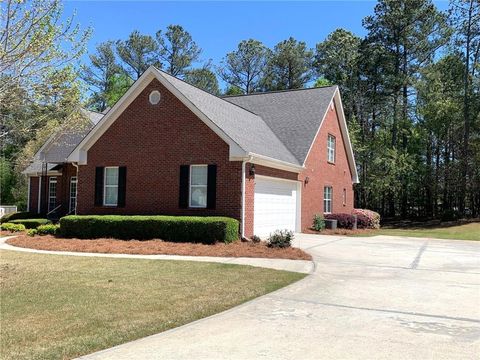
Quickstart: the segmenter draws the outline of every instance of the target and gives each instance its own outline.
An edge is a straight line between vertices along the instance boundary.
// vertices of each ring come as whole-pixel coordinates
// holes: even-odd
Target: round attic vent
[[[149,96],[149,102],[153,105],[155,105],[159,103],[161,98],[161,95],[159,91],[155,90],[151,92]]]

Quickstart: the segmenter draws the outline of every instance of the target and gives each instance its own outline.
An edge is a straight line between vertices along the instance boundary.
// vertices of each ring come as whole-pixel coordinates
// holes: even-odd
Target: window
[[[69,213],[75,212],[76,207],[77,193],[77,178],[76,176],[72,176],[70,180],[70,186],[69,205]]]
[[[333,193],[332,187],[328,186],[325,186],[324,189],[324,213],[331,213],[332,211],[332,191]]]
[[[104,184],[104,201],[103,206],[117,206],[118,202],[118,191],[119,167],[105,167]]]
[[[207,165],[190,165],[190,195],[189,206],[196,208],[206,208],[207,204],[207,187],[208,169]]]
[[[55,209],[56,205],[56,198],[57,182],[57,178],[55,177],[50,177],[49,179],[49,183],[48,202],[48,212],[49,212]]]
[[[346,206],[347,192],[345,188],[343,190],[343,206]]]
[[[336,139],[334,135],[328,134],[327,145],[327,156],[328,162],[333,163],[335,163],[335,145]]]

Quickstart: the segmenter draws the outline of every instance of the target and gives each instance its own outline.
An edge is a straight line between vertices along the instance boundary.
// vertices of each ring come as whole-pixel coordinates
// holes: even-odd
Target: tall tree
[[[95,108],[99,111],[103,111],[108,105],[107,93],[110,91],[111,79],[123,72],[122,68],[117,62],[115,54],[114,45],[113,41],[107,41],[96,46],[96,53],[89,55],[91,66],[84,66],[83,69],[82,78],[87,84],[93,92],[90,101]]]
[[[125,93],[129,89],[133,83],[133,81],[128,75],[123,72],[115,73],[110,76],[107,81],[107,89],[105,93],[105,99],[107,107],[112,107]]]
[[[475,114],[472,110],[471,101],[475,98],[474,93],[473,82],[476,75],[478,77],[480,53],[480,2],[477,0],[453,0],[451,3],[451,20],[452,25],[456,31],[454,40],[456,46],[463,54],[465,61],[465,66],[463,76],[463,135],[462,162],[462,176],[460,180],[460,191],[458,199],[458,206],[461,214],[465,214],[465,206],[467,191],[467,182],[471,175],[469,172],[470,144],[470,133],[471,125],[474,120]]]
[[[9,182],[2,182],[2,201],[14,201],[21,209],[25,207],[26,193],[26,181],[21,172],[31,158],[26,155],[26,147],[36,151],[38,147],[30,145],[44,133],[51,134],[53,124],[57,125],[63,122],[66,116],[78,109],[80,102],[80,86],[77,72],[70,64],[79,59],[85,49],[85,43],[90,33],[90,29],[82,30],[74,22],[74,17],[64,17],[63,9],[59,1],[36,0],[26,1],[7,0],[0,4],[0,152],[2,165],[1,176],[9,174]],[[11,167],[9,172],[4,167]],[[10,195],[7,200],[5,194]]]
[[[157,52],[158,50],[158,46],[154,39],[149,35],[142,35],[139,31],[135,30],[130,34],[128,39],[124,41],[120,40],[116,41],[116,48],[118,56],[125,65],[124,69],[131,77],[134,80],[138,79],[147,68],[152,65],[161,66],[159,61]]]
[[[279,90],[303,88],[313,77],[312,67],[313,59],[313,51],[307,48],[306,43],[302,41],[298,41],[291,37],[287,40],[282,41],[275,46],[272,54],[268,61],[267,72],[263,80],[263,85],[266,90]]]
[[[383,47],[387,50],[387,59],[392,65],[392,72],[387,79],[387,87],[390,91],[392,104],[391,131],[391,147],[407,153],[413,121],[411,113],[411,101],[414,97],[414,82],[420,68],[432,61],[436,51],[447,42],[449,34],[445,15],[439,12],[430,0],[380,0],[375,7],[373,16],[367,16],[364,20],[364,25],[368,32],[368,41]],[[406,173],[402,175],[402,187],[400,191],[400,206],[402,216],[407,216],[408,200],[408,182],[411,175]],[[389,214],[395,216],[395,193],[392,188],[388,196]]]
[[[0,3],[0,72],[1,76],[0,89],[0,103],[4,96],[9,93],[10,89],[18,86],[29,91],[34,90],[35,85],[43,82],[53,69],[58,69],[66,66],[81,56],[85,50],[86,41],[91,33],[91,29],[82,30],[78,25],[74,24],[72,16],[62,23],[63,7],[59,0],[39,0],[21,1],[7,0]]]
[[[204,66],[205,67],[190,70],[185,73],[184,80],[189,83],[201,89],[214,95],[219,95],[220,92],[217,78],[214,72],[210,69],[208,65]]]
[[[260,89],[261,81],[264,76],[267,62],[270,54],[270,50],[259,41],[252,39],[241,41],[238,45],[237,50],[228,53],[217,70],[221,78],[231,86],[241,89],[246,94],[254,92]]]
[[[318,74],[330,82],[339,86],[342,96],[346,115],[349,122],[355,111],[355,100],[359,98],[358,90],[359,80],[359,72],[358,68],[359,54],[361,39],[350,32],[343,29],[338,29],[333,32],[322,42],[316,45],[316,49],[314,65]]]
[[[193,62],[197,61],[200,55],[201,51],[200,47],[193,40],[191,35],[179,25],[169,25],[164,34],[160,29],[156,34],[159,56],[164,65],[164,69],[173,76],[181,76],[185,75],[186,71],[191,67]]]
[[[421,76],[417,85],[418,93],[417,101],[418,127],[423,136],[422,145],[425,162],[424,167],[425,211],[427,216],[438,216],[453,209],[453,200],[457,185],[461,180],[460,172],[454,170],[459,166],[456,154],[460,151],[462,140],[462,94],[463,82],[462,77],[465,65],[459,54],[449,54],[438,61],[422,69]],[[441,203],[443,208],[438,208]]]

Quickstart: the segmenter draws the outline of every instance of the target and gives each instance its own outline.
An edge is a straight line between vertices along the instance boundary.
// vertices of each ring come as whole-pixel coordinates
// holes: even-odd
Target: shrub
[[[35,218],[37,219],[19,219],[11,221],[11,223],[19,224],[23,224],[27,229],[34,229],[38,227],[38,226],[45,225],[51,223],[51,221],[47,219],[39,218]]]
[[[38,215],[29,212],[14,212],[16,213],[12,213],[2,216],[0,219],[0,223],[12,222],[12,220],[23,219],[28,219],[33,218]]]
[[[380,214],[371,210],[365,209],[354,209],[351,214],[357,215],[357,224],[359,228],[378,229],[380,228]]]
[[[24,225],[22,224],[16,224],[9,222],[11,223],[5,223],[1,224],[1,230],[9,231],[12,232],[16,232],[25,231],[26,229]]]
[[[317,214],[314,215],[313,224],[313,229],[316,231],[321,231],[325,229],[325,221],[323,215]]]
[[[371,221],[370,220],[367,216],[360,214],[357,215],[357,228],[362,229],[366,229],[373,228],[370,224]]]
[[[441,221],[451,221],[458,220],[460,217],[460,215],[458,211],[452,209],[448,209],[443,211],[441,217]]]
[[[89,239],[107,237],[127,240],[132,239],[143,240],[157,238],[167,241],[178,242],[189,242],[211,244],[218,242],[229,243],[239,239],[239,221],[226,217],[205,217],[183,216],[124,216],[118,215],[88,216],[70,215],[60,219],[60,227],[59,232],[62,236]]]
[[[261,242],[261,238],[259,236],[255,235],[254,234],[251,238],[251,241],[254,243],[259,243]]]
[[[277,230],[273,233],[271,233],[268,239],[268,245],[269,247],[278,248],[286,248],[291,246],[291,241],[293,240],[294,236],[292,231],[286,230]]]
[[[38,229],[35,229],[39,235],[55,235],[57,232],[59,228],[59,225],[49,224],[45,224],[47,225],[41,225],[36,228]]]
[[[28,230],[27,231],[27,235],[32,237],[38,234],[38,233],[37,229],[30,229]]]
[[[355,218],[353,215],[344,213],[336,213],[332,214],[327,214],[325,215],[325,219],[333,220],[337,220],[337,227],[340,228],[349,229],[353,229],[355,222]]]

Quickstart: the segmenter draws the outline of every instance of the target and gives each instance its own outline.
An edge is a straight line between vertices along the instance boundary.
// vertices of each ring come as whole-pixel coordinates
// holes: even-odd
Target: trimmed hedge
[[[23,224],[15,224],[10,222],[8,223],[4,223],[0,225],[1,230],[13,232],[18,232],[27,230]]]
[[[36,218],[38,219],[19,219],[10,221],[11,223],[24,225],[27,229],[34,229],[42,225],[50,224],[51,222],[50,220],[41,218]]]
[[[56,235],[57,231],[58,233],[59,225],[49,224],[44,224],[46,225],[41,225],[36,228],[36,234],[41,235]]]
[[[325,215],[325,219],[333,220],[337,220],[337,227],[340,228],[349,229],[353,229],[355,222],[355,218],[353,215],[344,213],[335,213],[331,214],[327,214]]]
[[[39,215],[29,212],[14,212],[16,213],[12,213],[2,216],[0,219],[0,223],[12,222],[13,220],[22,219],[29,219],[33,218]]]
[[[70,215],[60,219],[60,235],[65,237],[85,239],[106,238],[113,238],[127,240],[133,239],[144,240],[156,238],[173,242],[189,242],[211,244],[218,242],[229,243],[239,239],[239,221],[226,217],[205,217],[183,216],[133,216],[111,215]]]

